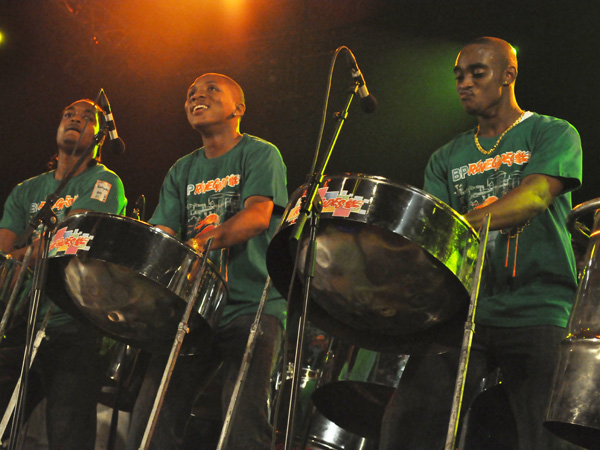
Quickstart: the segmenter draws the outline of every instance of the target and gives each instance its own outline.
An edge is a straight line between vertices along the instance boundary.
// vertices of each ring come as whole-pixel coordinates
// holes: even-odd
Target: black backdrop
[[[55,147],[55,136],[61,109],[77,98],[95,98],[102,87],[107,92],[120,134],[128,148],[120,157],[105,149],[104,162],[123,178],[130,207],[141,193],[147,197],[148,217],[156,205],[161,182],[169,167],[180,157],[201,145],[199,137],[188,125],[183,109],[186,87],[202,72],[223,72],[235,78],[246,91],[247,111],[241,129],[277,144],[288,168],[288,186],[291,193],[304,181],[312,160],[323,107],[327,76],[333,51],[342,44],[351,48],[379,105],[375,114],[364,114],[355,100],[330,162],[327,173],[356,172],[378,175],[421,188],[424,168],[430,154],[454,135],[474,125],[474,120],[463,112],[454,89],[452,69],[457,52],[466,41],[481,35],[500,36],[518,47],[520,67],[516,96],[522,108],[567,119],[580,131],[584,150],[584,186],[573,195],[575,204],[600,196],[600,180],[596,175],[600,132],[594,112],[600,98],[597,82],[600,7],[596,1],[567,2],[406,0],[387,1],[375,0],[184,0],[169,2],[154,0],[0,0],[0,30],[4,37],[0,45],[0,201],[2,205],[15,183],[42,172]],[[342,106],[350,75],[343,58],[335,67],[329,117]],[[333,123],[329,119],[323,142],[328,143]]]

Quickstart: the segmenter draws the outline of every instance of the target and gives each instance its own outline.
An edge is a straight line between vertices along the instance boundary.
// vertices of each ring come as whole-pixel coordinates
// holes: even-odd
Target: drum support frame
[[[465,384],[471,347],[475,326],[474,320],[482,272],[482,268],[484,263],[491,215],[487,214],[483,219],[480,234],[480,244],[475,271],[474,281],[471,292],[469,309],[465,324],[462,343],[460,352],[459,363],[448,430],[444,450],[454,450],[457,433],[463,393]]]
[[[37,245],[38,249],[38,255],[33,273],[33,279],[27,324],[25,347],[20,376],[2,421],[2,426],[5,428],[14,411],[14,419],[11,426],[10,439],[8,450],[15,450],[23,445],[22,441],[19,446],[20,434],[23,423],[23,412],[25,405],[26,394],[28,382],[28,375],[39,346],[45,336],[45,329],[53,309],[53,305],[49,308],[34,340],[34,331],[40,302],[43,296],[47,270],[47,258],[50,242],[50,233],[56,223],[56,217],[49,207],[46,211],[41,211],[31,225],[37,220],[44,225],[42,236]],[[22,274],[29,263],[35,244],[32,244],[26,252],[22,272]],[[10,297],[17,296],[14,291]],[[7,307],[6,314],[11,314]],[[15,291],[19,288],[18,282]],[[56,195],[52,194],[49,198]],[[19,239],[23,238],[23,234]]]
[[[210,237],[207,241],[204,247],[200,269],[191,289],[187,300],[187,305],[180,322],[177,331],[165,369],[157,393],[139,449],[148,450],[158,418],[174,368],[182,346],[184,337],[189,331],[188,322],[196,302],[197,297],[196,293],[202,288],[203,275],[208,261],[208,255],[214,238]]]
[[[13,311],[15,308],[15,304],[20,291],[23,284],[32,252],[32,248],[30,246],[27,250],[22,263],[20,264],[21,268],[8,300],[4,314],[0,323],[0,344],[5,336]],[[9,284],[13,282],[14,277],[12,271],[5,279]],[[19,262],[18,264],[14,267],[19,267]]]
[[[231,430],[231,425],[236,414],[239,402],[247,376],[254,351],[265,304],[269,294],[271,286],[271,280],[268,276],[267,278],[257,312],[251,328],[245,351],[232,396],[230,400],[228,408],[218,443],[217,450],[221,450],[226,449]]]
[[[16,403],[22,394],[23,396],[21,389],[23,377],[23,372],[19,378],[1,421],[0,422],[0,445],[3,445],[2,438],[14,411],[16,406],[22,407]],[[39,347],[42,341],[46,336],[45,329],[50,317],[52,313],[52,307],[47,312],[40,329],[37,331],[36,336],[31,348],[31,354],[27,371],[31,368]],[[11,430],[11,435],[18,436],[20,430],[15,431]],[[11,443],[15,438],[11,437]]]

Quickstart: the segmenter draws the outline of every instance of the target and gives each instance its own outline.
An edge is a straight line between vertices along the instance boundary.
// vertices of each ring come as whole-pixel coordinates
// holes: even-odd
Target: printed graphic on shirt
[[[238,192],[223,192],[209,196],[205,202],[194,201],[193,196],[188,196],[187,209],[188,217],[187,234],[188,238],[194,237],[198,234],[206,232],[218,226],[236,213],[240,208],[240,200],[241,194]]]
[[[509,152],[452,169],[451,173],[456,195],[459,200],[461,212],[466,212],[486,205],[500,198],[514,188],[520,185],[523,175],[524,167],[530,158],[532,152],[520,150],[516,152]]]
[[[107,199],[112,186],[111,184],[105,181],[101,180],[97,180],[91,195],[91,199],[98,200],[105,203]]]
[[[70,208],[75,201],[78,197],[78,194],[74,197],[67,195],[66,197],[62,197],[58,199],[52,207],[52,210],[56,213],[63,210],[65,208]],[[30,214],[35,215],[46,203],[45,199],[39,203],[33,202],[30,208]]]
[[[208,182],[202,182],[195,184],[189,184],[187,187],[187,195],[188,197],[193,194],[198,195],[207,193],[211,191],[217,192],[221,192],[225,187],[233,187],[239,185],[241,176],[238,174],[232,174],[225,177],[207,181]]]
[[[465,179],[465,177],[484,173],[492,170],[497,171],[504,165],[509,167],[513,166],[513,164],[522,166],[528,162],[531,156],[531,152],[520,150],[516,152],[507,152],[499,155],[462,166],[459,168],[452,169],[452,178],[454,182]]]
[[[78,194],[73,197],[67,194],[67,196],[59,198],[52,207],[52,211],[53,211],[57,218],[57,222],[60,222],[65,217],[68,210],[74,203],[78,199]],[[39,202],[32,202],[30,205],[30,220],[34,218],[36,215],[43,207],[47,201],[43,200]],[[40,225],[34,232],[32,235],[32,240],[36,240],[40,237],[43,230],[43,225]]]

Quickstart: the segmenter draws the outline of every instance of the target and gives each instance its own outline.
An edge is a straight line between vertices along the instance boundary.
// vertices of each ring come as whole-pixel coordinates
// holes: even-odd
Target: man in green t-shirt
[[[216,378],[222,383],[221,411],[224,418],[233,391],[250,331],[267,277],[265,256],[268,243],[279,221],[274,211],[285,208],[287,201],[286,170],[280,154],[275,146],[254,136],[240,133],[240,121],[246,110],[243,91],[237,82],[224,75],[209,73],[198,78],[188,89],[185,108],[189,123],[202,137],[203,147],[179,159],[170,169],[162,185],[158,207],[149,222],[170,234],[177,236],[200,252],[210,236],[214,238],[209,259],[216,265],[228,283],[229,297],[221,322],[215,331],[214,344],[205,355],[185,356],[178,359],[151,442],[151,448],[163,450],[180,448],[195,400],[216,368],[223,365]],[[273,288],[266,304],[250,368],[231,428],[228,448],[249,450],[270,448],[272,430],[269,423],[269,398],[271,373],[279,349],[285,315],[285,301]],[[156,354],[151,362],[133,412],[127,448],[138,449],[167,359]],[[218,436],[221,427],[219,422],[211,430]]]
[[[53,310],[46,331],[48,338],[41,343],[29,379],[27,394],[28,411],[45,396],[47,400],[46,417],[49,449],[94,450],[96,434],[96,410],[104,371],[100,351],[101,337],[90,327],[75,320],[45,299],[40,304],[37,323],[38,327],[49,308]],[[28,226],[31,220],[43,206],[48,195],[55,192],[64,176],[73,168],[80,156],[93,142],[94,135],[99,131],[101,109],[89,100],[79,100],[65,108],[57,132],[58,153],[51,162],[53,170],[24,181],[15,187],[6,201],[0,223],[0,250],[14,259],[22,260],[27,247],[17,249],[15,245]],[[126,202],[123,185],[118,176],[100,163],[101,144],[89,154],[60,193],[52,209],[59,220],[71,214],[88,210],[118,214],[125,214]],[[0,350],[0,412],[5,410],[20,373],[24,346],[13,341],[20,339],[9,333],[9,345],[5,342]],[[38,244],[41,228],[33,232],[29,245],[34,245],[32,260],[37,259]]]
[[[481,287],[475,318],[476,327],[469,362],[461,415],[467,411],[482,379],[489,377],[493,369],[501,369],[502,389],[507,395],[515,423],[514,435],[500,437],[508,442],[518,439],[518,448],[524,450],[573,448],[568,444],[544,429],[543,423],[558,355],[558,344],[566,334],[565,330],[577,287],[575,261],[565,220],[571,209],[571,191],[581,185],[581,141],[575,128],[563,120],[522,110],[517,103],[514,90],[518,69],[516,54],[510,44],[498,38],[482,37],[466,45],[459,54],[454,69],[457,91],[465,111],[477,117],[478,127],[459,135],[432,155],[425,171],[425,190],[457,210],[472,227],[479,229],[485,214],[491,214],[486,276]],[[382,449],[442,449],[446,440],[459,355],[453,351],[443,355],[411,355],[399,387],[387,408],[382,429]],[[474,439],[464,448],[487,448],[498,443],[482,442]]]

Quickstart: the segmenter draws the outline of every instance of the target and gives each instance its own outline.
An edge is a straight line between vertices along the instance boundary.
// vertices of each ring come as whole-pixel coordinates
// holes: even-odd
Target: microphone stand
[[[294,424],[296,405],[301,373],[301,366],[303,351],[304,332],[308,310],[311,283],[314,275],[314,261],[316,253],[316,234],[318,227],[318,219],[322,208],[321,197],[316,195],[324,177],[324,171],[331,156],[336,142],[348,113],[350,105],[359,88],[359,83],[355,83],[354,88],[349,90],[343,111],[335,113],[336,126],[328,148],[317,171],[313,173],[308,184],[306,195],[303,199],[298,217],[291,234],[290,239],[294,244],[297,256],[299,249],[298,245],[306,222],[310,216],[309,238],[305,263],[305,281],[302,300],[302,311],[299,318],[297,338],[294,362],[294,370],[292,380],[286,429],[284,449],[291,450],[294,439]],[[288,298],[288,306],[292,299]],[[294,259],[298,262],[298,256]]]
[[[50,235],[57,223],[57,218],[52,209],[62,191],[92,151],[104,139],[106,128],[101,128],[90,144],[81,155],[72,168],[61,180],[57,189],[46,197],[45,203],[38,213],[33,217],[24,233],[19,236],[15,243],[16,248],[23,248],[39,225],[44,225],[38,247],[38,256],[33,273],[32,294],[29,310],[24,357],[21,370],[20,383],[17,387],[19,391],[15,417],[12,423],[9,450],[17,449],[17,437],[22,427],[23,417],[23,409],[25,402],[29,370],[35,358],[33,333],[40,301],[43,297],[43,287],[45,283],[47,268],[47,259],[50,243]],[[42,328],[38,332],[38,345],[45,333],[45,319]],[[3,321],[7,321],[10,314],[7,307]],[[9,415],[13,412],[10,404],[5,414]],[[30,249],[28,249],[26,256],[28,265]],[[48,319],[52,307],[48,311]],[[14,292],[10,296],[17,296]],[[25,265],[21,270],[26,270]]]

